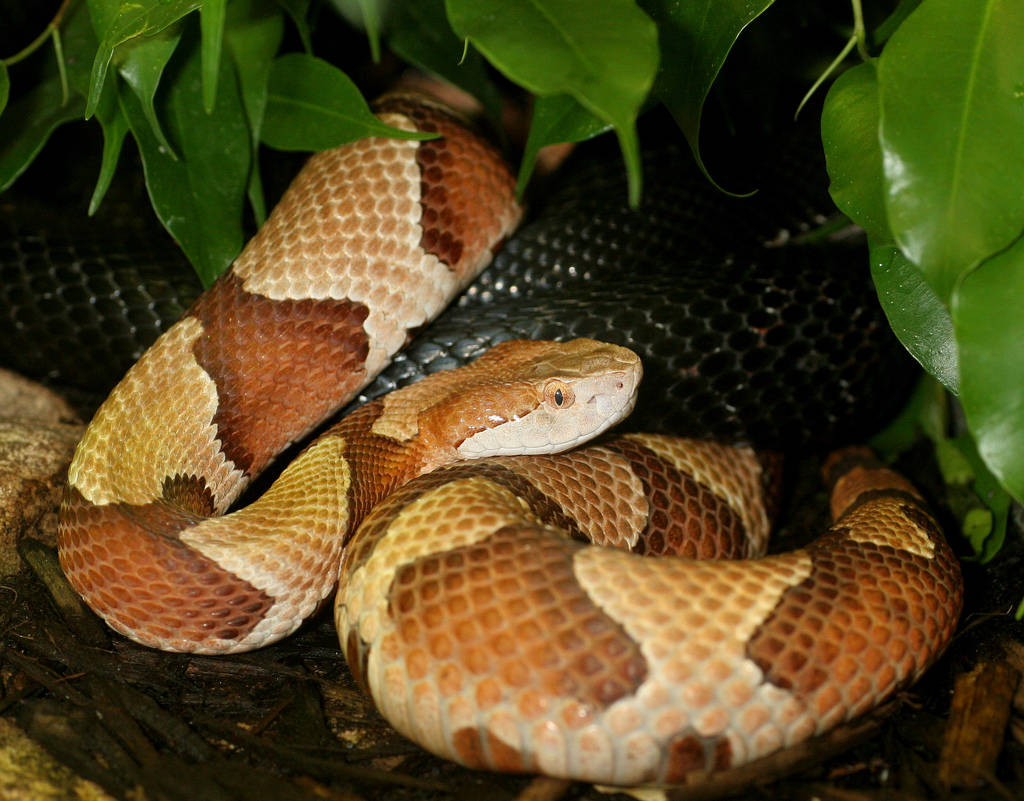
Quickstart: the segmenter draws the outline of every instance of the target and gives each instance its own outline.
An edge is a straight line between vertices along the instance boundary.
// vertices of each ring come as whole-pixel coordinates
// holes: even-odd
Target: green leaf
[[[7,104],[9,98],[10,84],[8,71],[6,65],[0,60],[0,114],[2,114]]]
[[[517,195],[522,196],[534,168],[538,152],[542,147],[552,144],[583,141],[609,130],[610,124],[596,117],[569,95],[556,95],[537,98],[533,110],[530,129],[520,167],[517,184]]]
[[[1024,239],[1020,239],[1013,246],[985,262],[962,281],[954,292],[952,316],[959,350],[961,385],[961,400],[969,427],[975,438],[981,457],[1003,486],[1018,500],[1024,500],[1024,393],[1021,389],[1021,377],[1024,373],[1024,316],[1021,312],[1019,299],[1024,297]]]
[[[397,4],[388,20],[388,44],[392,51],[401,58],[425,71],[439,76],[469,93],[482,103],[487,114],[494,123],[500,123],[502,101],[500,93],[488,73],[486,64],[478,52],[470,51],[462,58],[465,49],[463,41],[451,30],[445,10],[445,0],[422,0]]]
[[[200,11],[201,33],[203,107],[207,113],[211,113],[216,101],[217,85],[223,40],[226,11],[226,0],[202,0]]]
[[[199,0],[164,0],[158,3],[141,3],[136,0],[90,0],[90,10],[100,43],[92,67],[90,86],[85,116],[92,117],[99,100],[114,50],[118,46],[136,37],[152,35],[161,31],[200,6]]]
[[[156,111],[155,100],[157,90],[167,64],[178,46],[183,30],[183,24],[176,23],[153,35],[128,41],[117,49],[118,71],[138,97],[154,134],[173,158],[177,156],[166,137]]]
[[[366,34],[370,45],[372,61],[377,64],[380,59],[380,32],[382,28],[382,20],[386,14],[392,10],[392,0],[330,0],[331,4],[335,9],[350,25]]]
[[[237,86],[228,61],[222,61],[217,101],[212,113],[207,115],[202,106],[201,54],[198,41],[193,37],[182,44],[187,56],[179,71],[169,76],[165,116],[169,133],[180,154],[180,159],[173,159],[153,135],[140,104],[132,92],[121,92],[122,107],[139,146],[151,200],[160,219],[178,242],[203,281],[207,285],[229,265],[242,247],[242,208],[250,160],[250,139]]]
[[[728,54],[742,30],[772,4],[772,0],[640,0],[640,4],[658,24],[661,61],[654,92],[670,111],[682,131],[701,170],[711,180],[704,166],[699,149],[700,126],[704,101]]]
[[[262,141],[272,147],[288,150],[324,150],[371,135],[406,139],[426,139],[432,135],[399,130],[381,122],[373,115],[358,89],[345,74],[325,61],[299,52],[276,58],[271,68],[268,83],[268,100],[261,135]]]
[[[920,4],[922,0],[900,0],[899,4],[893,11],[872,33],[872,43],[879,47],[887,41],[903,22]]]
[[[266,219],[266,207],[263,195],[258,159],[258,146],[267,97],[267,81],[273,57],[278,50],[283,36],[284,23],[282,12],[269,0],[240,0],[229,5],[226,32],[226,40],[239,79],[243,103],[249,124],[253,162],[250,170],[247,194],[258,225]]]
[[[1024,106],[1019,98],[1024,80],[1024,4],[1010,0],[978,0],[969,4],[956,0],[925,0],[892,35],[879,60],[878,74],[881,109],[881,139],[888,190],[886,198],[890,228],[905,256],[918,265],[941,299],[947,302],[958,279],[981,261],[1011,243],[1024,228],[1024,136]]]
[[[308,21],[308,14],[311,0],[277,0],[278,5],[282,7],[290,17],[299,35],[306,53],[311,55],[312,49],[310,27]]]
[[[89,210],[90,215],[94,214],[99,207],[111,183],[128,128],[128,123],[119,105],[111,92],[112,104],[110,111],[102,110],[103,102],[97,112],[97,117],[102,120],[103,134],[104,139],[100,172],[90,201]]]
[[[871,248],[870,255],[872,275],[881,305],[894,332],[913,357],[948,389],[956,395],[960,390],[957,351],[952,318],[949,311],[913,264],[909,262],[899,249],[890,244]]]
[[[371,47],[371,56],[374,63],[379,63],[380,57],[381,5],[387,5],[387,0],[358,0],[362,13],[363,24]]]
[[[869,62],[849,69],[835,81],[826,97],[821,122],[822,139],[830,181],[830,193],[838,208],[865,230],[874,242],[893,242],[886,214],[884,178],[881,147],[878,140],[879,110],[877,78],[874,64]]]
[[[70,6],[62,25],[62,40],[68,78],[71,89],[86,98],[89,91],[91,69],[97,50],[98,42],[88,8],[84,3]],[[116,97],[112,87],[105,98],[100,97],[107,102]]]
[[[64,104],[62,83],[59,76],[54,76],[37,85],[32,91],[10,105],[0,122],[0,191],[6,190],[28,166],[45,144],[52,132],[62,123],[81,118],[84,108],[84,100],[74,95]]]
[[[72,89],[84,98],[88,95],[90,80],[90,68],[97,50],[97,42],[88,8],[82,3],[70,7],[63,25],[63,46],[69,81]],[[104,140],[101,167],[89,206],[89,213],[93,214],[99,206],[111,182],[127,130],[127,125],[119,106],[115,82],[108,82],[101,93],[95,115],[102,127]]]
[[[975,478],[974,473],[967,459],[961,450],[949,439],[940,439],[935,441],[935,453],[940,472],[946,485],[969,485]]]
[[[640,160],[634,120],[652,85],[658,62],[657,30],[651,19],[629,0],[504,0],[447,0],[448,17],[457,34],[470,40],[504,75],[539,95],[569,94],[592,113],[614,126],[629,170],[631,204],[640,202]]]

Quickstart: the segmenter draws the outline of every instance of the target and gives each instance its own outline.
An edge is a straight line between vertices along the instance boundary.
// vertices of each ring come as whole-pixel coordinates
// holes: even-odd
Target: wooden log
[[[938,773],[941,784],[946,787],[975,787],[994,781],[997,758],[1002,751],[1012,703],[1020,679],[1021,673],[1004,661],[980,663],[968,673],[960,675],[955,682],[950,718],[945,732]]]

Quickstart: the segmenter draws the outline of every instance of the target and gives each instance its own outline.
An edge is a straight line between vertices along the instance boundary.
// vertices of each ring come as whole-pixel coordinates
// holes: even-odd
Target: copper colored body
[[[542,343],[505,343],[458,379],[439,377],[368,405],[313,442],[259,500],[225,515],[246,485],[274,456],[351,397],[482,268],[518,219],[511,176],[496,152],[436,105],[396,97],[380,104],[381,118],[395,126],[442,133],[430,142],[371,139],[315,156],[232,268],[144,355],[98,411],[73,460],[60,521],[60,559],[73,585],[114,628],[145,644],[176,651],[223,652],[256,648],[291,633],[341,581],[335,613],[341,645],[352,669],[396,728],[434,752],[474,767],[539,772],[615,784],[678,782],[755,759],[860,714],[919,676],[948,643],[962,602],[959,571],[937,527],[912,486],[859,451],[841,453],[830,465],[836,523],[821,539],[794,552],[764,558],[773,470],[752,451],[669,437],[629,435],[560,455],[492,458],[430,471],[462,455],[504,450],[501,425],[515,426],[536,410],[549,415],[548,429],[562,434],[558,409],[598,409],[585,395],[590,367],[610,362],[613,388],[634,384],[640,373],[619,350],[584,341],[568,346],[582,383],[562,370],[507,395],[496,380],[519,369],[536,376],[535,356],[551,367]],[[479,401],[478,419],[463,411],[431,416],[451,399]]]

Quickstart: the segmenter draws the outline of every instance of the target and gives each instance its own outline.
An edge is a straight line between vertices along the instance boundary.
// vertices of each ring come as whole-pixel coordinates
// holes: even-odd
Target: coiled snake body
[[[773,465],[749,448],[634,433],[564,454],[515,457],[598,433],[630,410],[639,370],[629,351],[583,339],[564,344],[507,341],[461,372],[443,373],[363,407],[309,445],[259,500],[225,515],[249,481],[281,451],[364,387],[401,346],[480,271],[519,218],[510,175],[497,154],[444,110],[427,101],[391,96],[377,110],[394,126],[442,134],[423,143],[373,139],[314,156],[232,268],[142,357],[95,415],[72,462],[60,520],[60,560],[72,584],[113,627],[144,644],[180,651],[229,652],[257,647],[291,633],[340,582],[335,619],[348,663],[392,725],[427,748],[469,766],[546,773],[609,783],[674,782],[751,761],[859,714],[920,675],[946,646],[959,612],[961,591],[956,563],[914,487],[860,450],[843,451],[829,462],[835,526],[807,548],[765,559]],[[457,458],[492,457],[443,467]]]

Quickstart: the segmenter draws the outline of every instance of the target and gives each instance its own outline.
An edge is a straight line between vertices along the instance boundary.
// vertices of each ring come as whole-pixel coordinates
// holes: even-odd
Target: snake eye
[[[544,401],[549,405],[559,409],[567,408],[573,404],[575,397],[571,388],[564,382],[557,380],[553,380],[548,382],[544,389]]]

